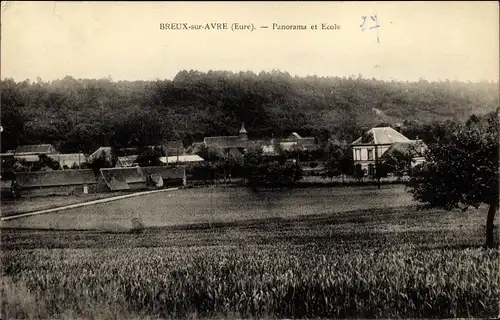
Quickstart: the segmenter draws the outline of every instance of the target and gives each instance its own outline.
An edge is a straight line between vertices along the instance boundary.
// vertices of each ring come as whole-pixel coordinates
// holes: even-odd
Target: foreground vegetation
[[[498,315],[499,277],[499,252],[495,249],[486,250],[479,247],[483,234],[484,211],[467,213],[457,218],[456,214],[439,211],[417,212],[412,206],[398,209],[381,209],[281,219],[269,219],[184,227],[146,229],[140,234],[88,232],[3,230],[2,235],[3,266],[2,302],[6,318],[44,318],[65,317],[125,318],[148,317],[154,318],[217,317],[341,317],[345,318],[446,317],[492,317]]]

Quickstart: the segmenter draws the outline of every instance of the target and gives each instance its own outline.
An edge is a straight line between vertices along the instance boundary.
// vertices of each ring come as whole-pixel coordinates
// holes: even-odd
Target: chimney
[[[247,136],[247,132],[244,126],[244,124],[242,121],[240,132],[239,130],[239,135],[241,140],[248,140]]]

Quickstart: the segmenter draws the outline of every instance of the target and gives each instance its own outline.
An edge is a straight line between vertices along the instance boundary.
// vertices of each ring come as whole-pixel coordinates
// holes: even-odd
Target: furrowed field
[[[255,317],[262,318],[319,317],[332,318],[493,317],[499,314],[499,251],[479,248],[484,240],[485,209],[465,213],[451,213],[439,211],[417,212],[413,205],[393,207],[339,209],[342,205],[335,206],[326,198],[322,213],[313,208],[319,199],[313,195],[327,191],[308,192],[311,202],[304,201],[305,208],[273,216],[258,214],[252,219],[228,220],[223,211],[218,223],[212,212],[209,220],[190,217],[191,224],[144,228],[141,233],[107,232],[100,230],[73,231],[2,229],[2,255],[3,267],[1,299],[5,318],[119,318],[242,318]],[[403,195],[392,189],[380,191],[382,199],[391,192],[398,200]],[[287,201],[274,199],[274,211],[280,212]],[[370,199],[360,198],[356,200],[362,204]]]

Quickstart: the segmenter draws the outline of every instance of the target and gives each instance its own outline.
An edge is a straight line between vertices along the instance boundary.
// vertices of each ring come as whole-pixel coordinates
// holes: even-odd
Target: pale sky
[[[345,76],[362,74],[366,78],[405,80],[426,80],[499,81],[499,6],[496,1],[484,2],[221,2],[180,2],[2,2],[1,25],[1,77],[20,81],[39,77],[46,81],[69,76],[77,78],[101,78],[110,76],[115,80],[138,80],[171,79],[181,70],[225,70],[237,72],[250,70],[256,73],[276,69],[288,72],[292,75]],[[254,25],[255,31],[207,30],[160,30],[160,24],[170,22],[201,24],[225,21],[230,29],[234,22]],[[307,25],[308,30],[272,30],[273,23],[281,25]],[[340,25],[340,30],[321,30],[321,23]],[[377,41],[377,28],[367,29],[373,25],[372,15],[377,15],[379,43]],[[365,31],[361,29],[362,16],[366,16]],[[318,25],[318,30],[309,30],[314,23]]]

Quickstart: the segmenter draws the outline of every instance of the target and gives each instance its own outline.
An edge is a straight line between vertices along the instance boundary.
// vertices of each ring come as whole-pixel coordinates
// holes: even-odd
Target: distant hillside
[[[127,146],[158,143],[165,139],[201,140],[205,135],[218,135],[235,134],[243,120],[250,136],[280,136],[295,131],[305,135],[321,135],[350,140],[363,128],[383,123],[391,124],[401,122],[422,124],[447,120],[463,121],[473,114],[482,114],[494,110],[499,104],[498,83],[426,82],[388,82],[361,78],[317,77],[293,77],[280,71],[255,73],[249,72],[234,73],[222,71],[203,73],[195,71],[180,71],[173,80],[143,81],[113,81],[109,79],[74,79],[70,77],[50,82],[36,81],[15,82],[8,79],[2,81],[1,121],[5,130],[2,134],[2,147],[3,151],[23,143],[54,143],[64,150],[89,152],[101,145]]]

